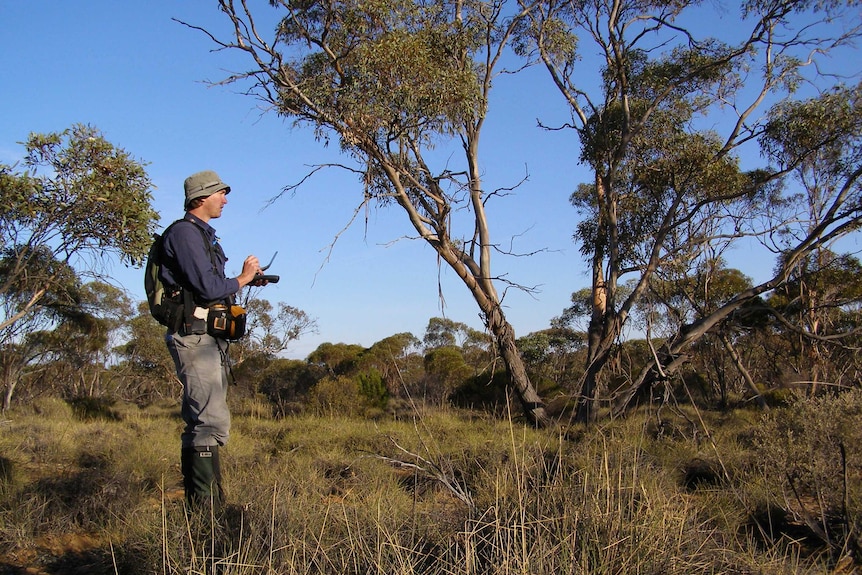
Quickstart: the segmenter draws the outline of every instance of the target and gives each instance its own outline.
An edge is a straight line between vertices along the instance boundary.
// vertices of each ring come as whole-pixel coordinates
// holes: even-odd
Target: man
[[[214,171],[202,171],[189,176],[184,183],[186,213],[182,219],[168,227],[164,234],[163,264],[160,276],[164,284],[182,290],[186,297],[185,320],[178,329],[168,329],[165,339],[184,389],[181,412],[186,425],[183,434],[181,463],[186,499],[191,508],[210,500],[217,507],[223,499],[218,449],[227,443],[230,429],[230,415],[226,402],[228,382],[228,342],[207,334],[207,308],[214,303],[232,302],[234,295],[247,284],[260,284],[254,280],[261,271],[258,258],[251,255],[244,260],[241,274],[234,278],[225,278],[225,264],[227,259],[209,222],[221,215],[231,189]]]

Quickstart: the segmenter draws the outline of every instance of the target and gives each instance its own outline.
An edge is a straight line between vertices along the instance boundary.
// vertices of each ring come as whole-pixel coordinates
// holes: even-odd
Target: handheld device
[[[255,277],[255,281],[265,281],[269,283],[277,283],[280,279],[280,275],[273,275],[257,274]],[[276,251],[272,257],[267,265],[262,267],[261,270],[262,272],[267,270],[272,264],[278,252]]]

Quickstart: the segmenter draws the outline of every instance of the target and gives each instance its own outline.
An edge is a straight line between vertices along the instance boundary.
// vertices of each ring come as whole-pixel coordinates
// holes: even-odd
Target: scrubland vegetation
[[[517,417],[495,417],[467,410],[418,408],[379,414],[374,418],[315,413],[274,418],[270,402],[234,394],[234,428],[223,462],[229,505],[215,517],[187,515],[183,502],[177,440],[181,424],[177,402],[167,400],[144,407],[109,400],[71,403],[47,397],[5,413],[0,438],[0,538],[3,573],[377,573],[382,574],[805,573],[852,572],[857,566],[862,504],[861,393],[858,389],[816,399],[793,398],[765,413],[752,409],[700,410],[691,405],[652,404],[620,420],[542,431],[522,424]]]
[[[240,50],[253,69],[222,81],[345,152],[345,168],[360,176],[353,201],[357,214],[370,207],[402,209],[419,237],[433,248],[438,266],[453,271],[477,303],[481,332],[451,319],[431,318],[423,338],[400,332],[373,344],[323,343],[303,361],[283,358],[289,344],[317,328],[313,315],[246,289],[240,299],[249,312],[249,333],[231,348],[233,432],[222,461],[229,505],[212,516],[184,508],[179,467],[179,389],[161,328],[132,296],[105,280],[107,258],[135,265],[145,257],[158,219],[143,166],[88,125],[26,139],[23,166],[0,165],[0,384],[0,569],[4,573],[537,575],[859,573],[862,569],[862,403],[859,323],[862,286],[857,234],[862,224],[862,87],[856,73],[820,67],[834,53],[851,61],[862,29],[853,3],[751,1],[720,31],[703,3],[440,2],[270,3],[281,14],[275,27],[258,20],[245,3],[219,2],[230,28],[203,33],[223,51]],[[517,336],[502,306],[504,291],[535,285],[490,262],[537,252],[499,253],[513,238],[492,237],[487,203],[500,201],[524,184],[485,176],[479,143],[484,120],[496,113],[490,89],[501,76],[534,64],[546,67],[575,123],[542,128],[577,130],[570,159],[589,169],[586,181],[559,180],[571,194],[573,235],[589,282],[544,330]],[[775,261],[763,278],[748,278],[724,257],[759,244]],[[285,193],[310,180],[317,167],[287,179]]]

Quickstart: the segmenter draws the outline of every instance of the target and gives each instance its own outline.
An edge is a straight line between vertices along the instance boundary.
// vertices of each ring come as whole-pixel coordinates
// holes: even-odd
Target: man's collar
[[[186,212],[184,218],[188,221],[192,222],[199,226],[203,229],[209,232],[214,233],[214,228],[191,212]]]

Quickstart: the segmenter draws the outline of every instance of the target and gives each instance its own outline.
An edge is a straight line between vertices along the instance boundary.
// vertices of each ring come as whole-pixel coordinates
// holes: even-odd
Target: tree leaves
[[[49,304],[51,293],[63,293],[68,282],[67,271],[77,280],[77,274],[69,267],[73,264],[97,275],[106,253],[116,254],[123,263],[140,264],[146,255],[158,215],[151,206],[150,181],[142,165],[123,150],[109,143],[96,128],[78,124],[62,132],[30,135],[25,143],[25,173],[16,172],[14,166],[0,165],[0,247],[0,265],[3,271],[0,292],[6,312],[0,328],[17,320],[33,306]]]

